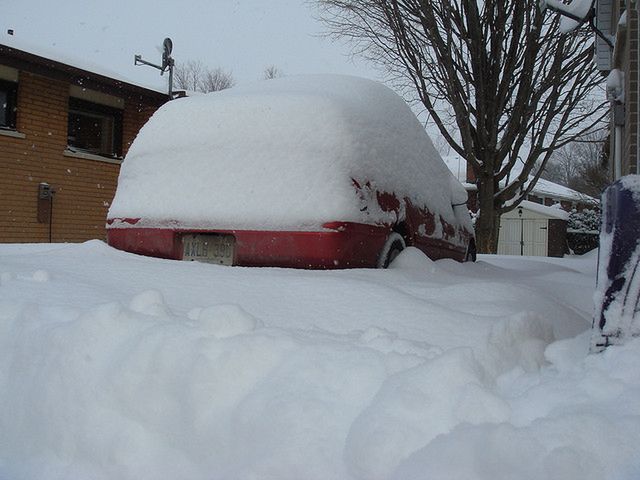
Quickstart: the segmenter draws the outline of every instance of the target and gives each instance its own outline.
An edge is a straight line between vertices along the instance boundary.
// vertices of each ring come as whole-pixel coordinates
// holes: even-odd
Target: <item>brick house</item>
[[[628,174],[640,173],[638,166],[640,159],[638,152],[639,126],[639,52],[638,0],[596,0],[596,25],[616,46],[612,49],[602,38],[596,37],[596,64],[603,73],[608,73],[607,88],[608,97],[611,101],[610,149],[611,166],[614,180]]]
[[[52,55],[37,53],[11,40],[0,45],[0,242],[74,242],[105,238],[105,221],[108,208],[114,195],[121,162],[138,131],[154,111],[169,99],[165,93],[135,85],[109,74],[97,73],[100,69],[81,67],[74,61],[55,59]]]

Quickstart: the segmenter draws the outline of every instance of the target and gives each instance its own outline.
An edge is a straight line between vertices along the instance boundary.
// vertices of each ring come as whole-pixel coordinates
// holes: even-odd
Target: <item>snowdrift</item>
[[[126,254],[95,241],[80,245],[0,245],[0,478],[14,480],[111,479],[134,480],[178,479],[441,480],[637,480],[640,476],[637,448],[640,438],[640,338],[597,355],[587,355],[596,258],[562,259],[481,256],[478,263],[432,262],[414,247],[404,251],[388,270],[346,270],[315,272],[280,269],[225,268],[193,262],[174,262]]]

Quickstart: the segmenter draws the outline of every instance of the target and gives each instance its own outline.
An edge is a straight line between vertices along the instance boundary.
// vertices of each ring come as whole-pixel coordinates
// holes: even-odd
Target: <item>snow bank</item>
[[[635,446],[640,439],[640,405],[637,401],[640,390],[640,380],[636,366],[640,359],[640,340],[626,346],[611,348],[601,355],[587,356],[589,333],[568,341],[558,342],[548,348],[549,365],[538,374],[517,378],[512,374],[498,379],[498,390],[510,408],[510,421],[500,423],[460,424],[413,454],[401,464],[391,478],[398,479],[474,480],[517,479],[583,480],[624,479],[630,480],[640,477],[640,464]]]
[[[466,201],[466,192],[446,168],[424,129],[404,101],[389,89],[373,81],[345,76],[319,75],[281,78],[196,97],[176,100],[164,105],[140,131],[122,166],[116,195],[109,212],[109,218],[143,218],[143,224],[171,224],[192,227],[241,228],[316,228],[326,221],[341,220],[363,222],[394,221],[378,207],[375,194],[357,196],[352,179],[364,186],[370,181],[373,190],[393,192],[399,197],[409,197],[454,224],[469,223],[467,218],[457,218],[450,205]]]
[[[140,257],[91,242],[82,245],[52,246],[48,249],[0,247],[0,478],[49,480],[58,478],[127,479],[187,478],[192,479],[450,479],[483,480],[541,478],[635,480],[640,472],[636,448],[640,439],[640,375],[640,339],[595,356],[588,356],[590,300],[596,258],[544,259],[482,256],[474,265],[445,260],[433,262],[412,247],[401,254],[389,269],[315,272],[280,269],[237,269]]]

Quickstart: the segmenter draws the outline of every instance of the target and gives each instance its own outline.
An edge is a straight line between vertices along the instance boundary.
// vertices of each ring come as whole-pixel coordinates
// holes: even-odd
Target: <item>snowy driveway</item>
[[[482,256],[478,263],[432,262],[415,249],[407,249],[388,270],[308,271],[233,268],[139,257],[120,252],[95,241],[79,245],[0,245],[0,479],[92,478],[99,479],[213,478],[326,479],[631,479],[640,477],[640,461],[635,447],[640,443],[640,345],[637,341],[596,356],[587,356],[596,257],[555,260]]]

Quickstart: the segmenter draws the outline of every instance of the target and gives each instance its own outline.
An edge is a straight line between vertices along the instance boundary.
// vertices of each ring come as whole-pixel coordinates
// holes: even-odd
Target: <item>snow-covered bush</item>
[[[596,208],[592,209],[585,209],[581,211],[574,209],[570,212],[567,231],[567,241],[570,251],[575,254],[582,254],[592,250],[598,247],[598,239],[601,217],[601,213],[599,209]]]
[[[574,209],[570,212],[568,228],[581,232],[581,233],[598,232],[600,227],[601,213],[599,209],[596,208],[592,209],[585,209],[581,211]]]

